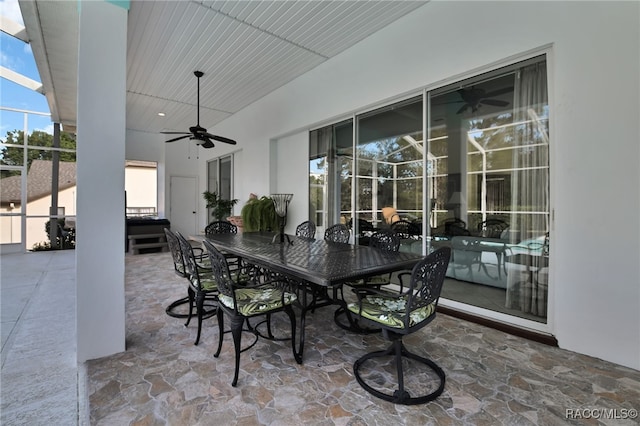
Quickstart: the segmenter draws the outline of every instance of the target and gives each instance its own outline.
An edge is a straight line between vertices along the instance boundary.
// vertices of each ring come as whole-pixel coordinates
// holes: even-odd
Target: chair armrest
[[[404,282],[403,277],[408,276],[410,281],[411,273],[412,272],[408,271],[406,272],[402,272],[398,274],[398,278],[400,283],[400,293],[402,293],[404,288]]]
[[[354,291],[358,297],[358,300],[360,300],[364,297],[372,295],[378,295],[390,298],[402,298],[408,294],[408,292],[397,292],[386,289],[366,288],[355,288]]]

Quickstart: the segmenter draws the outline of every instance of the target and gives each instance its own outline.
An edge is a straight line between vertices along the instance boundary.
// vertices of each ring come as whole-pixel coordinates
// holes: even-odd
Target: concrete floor
[[[3,254],[0,258],[0,286],[2,350],[0,424],[5,425],[65,425],[88,424],[79,420],[88,411],[80,409],[81,401],[86,402],[86,391],[78,382],[82,380],[82,366],[78,366],[76,359],[76,309],[75,254],[73,250],[60,251],[50,251],[22,254]],[[81,399],[77,392],[83,388]]]

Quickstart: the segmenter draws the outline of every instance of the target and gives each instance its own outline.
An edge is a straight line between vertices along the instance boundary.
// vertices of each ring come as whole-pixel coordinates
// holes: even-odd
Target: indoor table
[[[254,232],[251,233],[206,235],[206,238],[219,249],[240,257],[246,262],[283,275],[304,286],[311,284],[326,291],[329,287],[372,276],[402,270],[412,269],[423,257],[412,253],[382,251],[367,246],[336,243],[294,236],[290,236],[291,243],[272,242],[274,234],[266,232]],[[332,303],[333,301],[319,305],[314,297],[310,304],[306,303],[306,291],[302,291],[300,339],[298,353],[301,360],[304,346],[304,328],[306,311]]]

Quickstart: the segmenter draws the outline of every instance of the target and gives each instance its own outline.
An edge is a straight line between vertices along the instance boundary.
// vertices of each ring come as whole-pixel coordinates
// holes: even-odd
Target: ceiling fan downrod
[[[199,107],[200,103],[200,79],[204,74],[203,72],[199,71],[194,71],[194,74],[197,78],[197,104]],[[197,111],[197,127],[200,127],[199,120],[200,112],[198,106]]]

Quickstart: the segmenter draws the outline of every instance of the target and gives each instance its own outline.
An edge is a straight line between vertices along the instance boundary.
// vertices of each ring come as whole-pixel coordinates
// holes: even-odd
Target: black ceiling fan
[[[466,102],[455,114],[461,114],[469,109],[473,112],[475,112],[483,105],[499,106],[503,107],[509,105],[508,101],[497,99],[491,99],[493,97],[508,93],[513,92],[514,87],[507,87],[493,91],[488,93],[483,89],[473,86],[469,88],[464,88],[457,90],[462,100],[457,102]]]
[[[211,148],[215,146],[212,139],[221,142],[235,145],[237,141],[224,137],[215,135],[208,133],[206,129],[200,126],[199,122],[200,112],[200,78],[205,74],[200,71],[194,71],[194,74],[197,78],[197,124],[189,128],[189,132],[160,132],[163,134],[172,134],[183,135],[166,141],[168,143],[173,142],[187,138],[191,140],[195,140],[197,144],[205,148]]]

